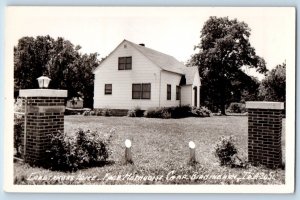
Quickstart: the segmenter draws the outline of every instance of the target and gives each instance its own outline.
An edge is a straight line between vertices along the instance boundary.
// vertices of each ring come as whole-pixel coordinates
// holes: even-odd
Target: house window
[[[132,84],[132,99],[141,99],[142,85],[140,84]]]
[[[167,100],[171,100],[171,86],[169,83],[167,86]]]
[[[118,69],[121,70],[131,70],[132,68],[132,57],[119,57],[118,62]]]
[[[112,84],[105,84],[105,95],[111,95],[112,93]]]
[[[143,83],[141,84],[132,84],[132,99],[150,99],[151,97],[151,84],[149,83]]]
[[[180,100],[181,96],[181,90],[180,86],[176,86],[176,100]]]

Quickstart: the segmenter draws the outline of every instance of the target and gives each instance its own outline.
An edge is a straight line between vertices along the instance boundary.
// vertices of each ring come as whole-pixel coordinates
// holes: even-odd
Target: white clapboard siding
[[[180,80],[182,75],[162,70],[161,73],[161,91],[160,100],[161,98],[160,105],[162,107],[177,106],[180,104],[180,100],[176,100],[176,86],[179,86]],[[167,85],[170,84],[171,86],[171,100],[167,100]]]
[[[181,86],[181,105],[192,105],[192,86],[190,85],[184,85],[186,86]]]
[[[97,108],[126,109],[130,109],[138,106],[142,109],[146,109],[152,107],[159,107],[159,89],[160,73],[161,69],[155,65],[148,59],[136,49],[132,47],[125,41],[119,45],[119,46],[100,66],[95,72],[94,99],[94,107]],[[132,99],[132,83],[151,83],[151,100],[144,99],[140,100]],[[118,58],[127,56],[132,56],[132,70],[118,70]],[[112,95],[105,95],[104,90],[105,84],[112,84]]]
[[[198,73],[196,73],[194,79],[193,78],[193,83],[194,84],[190,85],[181,86],[181,105],[188,105],[193,106],[195,105],[194,100],[194,92],[193,88],[196,87],[197,89],[197,107],[200,107],[200,85],[201,87],[200,77]]]

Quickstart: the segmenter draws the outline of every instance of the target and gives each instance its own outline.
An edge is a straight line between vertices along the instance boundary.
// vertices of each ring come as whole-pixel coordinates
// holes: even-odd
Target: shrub
[[[225,165],[226,166],[230,166],[234,164],[235,162],[234,156],[238,153],[237,148],[236,149],[234,142],[235,144],[236,138],[233,136],[223,136],[221,137],[220,137],[218,142],[215,145],[215,155],[219,160],[221,166]]]
[[[147,109],[147,111],[145,111],[144,116],[148,118],[161,118],[161,108],[151,108]]]
[[[192,116],[191,111],[192,108],[191,107],[187,105],[183,105],[183,106],[170,107],[171,117],[174,118],[181,118],[188,117]]]
[[[22,138],[21,140],[22,136],[24,127],[23,124],[24,124],[23,121],[19,120],[15,120],[14,123],[14,147],[16,151],[16,152],[15,156],[19,157],[21,156],[21,152]]]
[[[132,110],[128,110],[127,115],[129,117],[136,117],[136,114],[135,109],[130,109]]]
[[[74,134],[77,135],[75,146],[78,154],[80,164],[84,167],[94,165],[98,163],[96,162],[102,161],[106,161],[107,157],[108,159],[109,153],[107,147],[108,146],[106,141],[103,141],[103,140],[97,132],[85,131],[84,132],[81,128]]]
[[[246,112],[246,108],[244,103],[231,103],[227,109],[227,112],[234,113],[242,113]]]
[[[112,116],[112,112],[111,109],[107,108],[103,108],[105,109],[100,109],[88,110],[83,112],[83,116]]]
[[[80,114],[84,115],[84,112],[86,117],[87,114],[89,110],[90,112],[90,108],[75,108],[77,109],[73,108],[75,109],[71,108],[67,108],[66,106],[65,111],[65,113],[63,114],[68,115],[80,115]]]
[[[145,111],[141,110],[141,108],[137,106],[137,107],[134,108],[128,111],[127,116],[132,117],[143,117],[144,116],[144,112]]]
[[[101,115],[104,116],[112,116],[112,112],[111,109],[107,108],[103,108],[105,109],[102,109]]]
[[[166,119],[168,119],[172,117],[172,114],[170,109],[166,108],[163,109],[159,112],[161,112],[160,116],[161,114],[161,118]]]
[[[198,117],[209,117],[213,114],[212,113],[208,108],[204,107],[196,108],[198,107],[193,107],[191,111],[191,114],[192,112],[193,116]]]
[[[89,130],[85,131],[79,128],[74,134],[69,136],[65,133],[58,132],[51,134],[51,148],[46,151],[46,158],[43,166],[52,170],[67,171],[75,171],[82,168],[91,167],[98,165],[96,164],[104,163],[108,159],[110,151],[108,147],[112,135],[110,134],[108,138],[102,138],[101,135],[96,132],[93,132]]]
[[[96,110],[94,110],[95,115],[98,116],[102,116],[102,111],[98,109]]]
[[[158,108],[149,108],[144,114],[145,117],[150,118],[161,118],[166,119],[171,118],[171,113],[170,108],[162,107],[161,108],[157,107]]]
[[[78,113],[78,111],[72,109],[66,108],[64,114],[67,115],[77,115]]]
[[[91,111],[85,110],[87,111],[84,111],[82,115],[85,116],[89,116]]]
[[[15,156],[20,157],[21,155],[21,154],[22,136],[24,128],[24,115],[18,114],[14,114],[14,147],[16,151],[16,152]],[[14,104],[14,112],[24,112],[23,99],[19,98],[17,98]]]

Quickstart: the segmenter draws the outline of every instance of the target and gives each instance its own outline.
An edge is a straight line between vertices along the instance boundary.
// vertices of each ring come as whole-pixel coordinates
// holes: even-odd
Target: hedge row
[[[198,107],[184,106],[178,106],[174,107],[165,107],[151,108],[145,111],[142,110],[138,107],[128,111],[128,116],[131,117],[144,117],[142,116],[149,118],[161,118],[166,119],[171,118],[175,118],[196,117],[207,117],[211,116],[211,111],[204,107],[196,108]]]

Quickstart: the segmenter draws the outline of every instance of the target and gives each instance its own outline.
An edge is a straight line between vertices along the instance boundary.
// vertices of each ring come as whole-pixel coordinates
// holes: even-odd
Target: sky
[[[143,43],[148,47],[173,56],[180,61],[185,62],[195,53],[194,48],[200,41],[200,32],[206,20],[211,16],[223,17],[227,16],[231,19],[237,18],[238,20],[247,23],[251,30],[250,43],[256,50],[257,55],[263,57],[266,61],[268,70],[285,61],[292,64],[293,54],[295,50],[295,18],[293,8],[256,8],[226,7],[228,8],[190,7],[183,8],[177,7],[133,7],[129,8],[123,7],[22,7],[12,7],[7,9],[6,28],[6,41],[11,47],[17,45],[19,39],[24,36],[28,36],[49,35],[54,38],[61,37],[71,41],[75,45],[80,45],[82,53],[92,53],[96,52],[100,54],[99,58],[105,57],[124,39],[137,43]],[[261,79],[264,78],[250,69],[244,68],[246,72]]]

